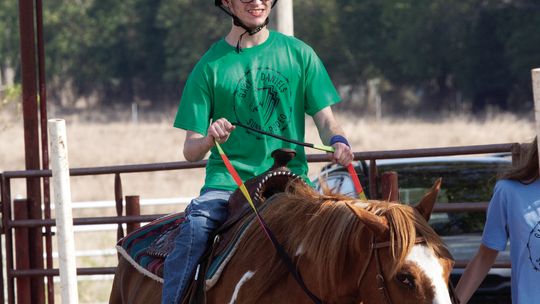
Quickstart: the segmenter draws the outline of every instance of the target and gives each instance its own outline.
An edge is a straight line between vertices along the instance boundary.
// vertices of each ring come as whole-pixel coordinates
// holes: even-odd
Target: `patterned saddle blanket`
[[[172,249],[174,245],[174,237],[178,234],[180,225],[184,220],[184,212],[172,214],[159,218],[136,230],[119,240],[116,247],[119,253],[135,267],[138,271],[159,282],[163,282],[163,269],[164,261],[167,255]]]
[[[165,216],[155,220],[131,233],[119,241],[116,247],[119,253],[135,267],[141,273],[159,282],[163,283],[163,270],[165,258],[172,250],[174,246],[174,240],[180,230],[181,224],[184,220],[184,213],[182,212]],[[237,246],[243,235],[253,220],[254,215],[248,215],[242,222],[239,229],[236,231],[226,247],[212,256],[212,260],[206,272],[206,284],[207,288],[212,287],[217,281],[224,267],[236,250]]]

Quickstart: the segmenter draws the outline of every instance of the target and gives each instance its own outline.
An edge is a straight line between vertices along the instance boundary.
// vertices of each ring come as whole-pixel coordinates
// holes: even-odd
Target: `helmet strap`
[[[237,42],[236,47],[236,52],[239,53],[240,53],[242,49],[241,48],[240,43],[241,45],[241,41],[243,37],[247,32],[248,34],[248,31],[245,31],[245,32],[241,34]]]
[[[235,15],[227,8],[226,9],[220,0],[215,2],[218,7],[227,14],[233,18],[233,24],[240,27],[244,29],[246,31],[242,34],[241,34],[237,43],[236,49],[237,53],[240,53],[241,49],[240,44],[243,37],[247,32],[250,36],[254,35],[259,32],[266,26],[267,26],[269,22],[269,18],[267,17],[265,21],[262,25],[252,28],[246,25]],[[278,0],[274,0],[272,4],[272,8],[274,7]]]

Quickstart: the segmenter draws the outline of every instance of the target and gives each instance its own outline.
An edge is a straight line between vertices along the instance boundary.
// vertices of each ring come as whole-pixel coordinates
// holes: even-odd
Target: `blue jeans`
[[[178,304],[186,288],[192,277],[201,257],[205,252],[209,239],[214,231],[226,221],[228,214],[227,203],[232,191],[219,190],[213,189],[208,189],[202,192],[200,196],[192,200],[185,210],[185,220],[181,225],[180,231],[175,240],[175,246],[171,253],[167,256],[164,266],[164,281],[162,295],[162,304]]]

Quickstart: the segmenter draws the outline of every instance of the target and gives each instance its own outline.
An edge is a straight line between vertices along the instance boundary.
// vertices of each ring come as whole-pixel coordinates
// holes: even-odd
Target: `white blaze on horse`
[[[233,254],[221,271],[219,280],[205,290],[206,303],[316,303],[307,293],[312,294],[323,303],[405,303],[452,303],[448,286],[450,273],[454,262],[451,255],[440,238],[427,223],[440,188],[439,180],[431,190],[416,207],[395,203],[371,200],[366,202],[335,194],[321,194],[302,183],[295,183],[280,193],[273,193],[265,199],[265,206],[261,211],[261,216],[291,259],[302,278],[305,289],[294,278],[256,221],[248,225]],[[121,256],[111,294],[110,303],[150,304],[161,302],[161,284],[140,273]],[[243,225],[240,220],[236,225]]]

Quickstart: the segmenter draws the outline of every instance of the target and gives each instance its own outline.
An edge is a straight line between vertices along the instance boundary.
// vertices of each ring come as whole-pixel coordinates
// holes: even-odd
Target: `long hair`
[[[524,157],[521,162],[499,175],[499,179],[507,179],[516,180],[524,184],[529,184],[533,182],[538,179],[540,174],[538,150],[538,137],[534,137],[536,138],[529,144]]]

